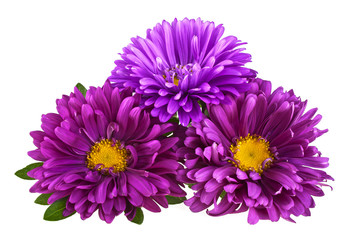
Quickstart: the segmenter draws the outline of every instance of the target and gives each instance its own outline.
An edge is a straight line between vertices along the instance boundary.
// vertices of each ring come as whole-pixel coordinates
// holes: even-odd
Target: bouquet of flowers
[[[35,203],[49,205],[44,215],[45,220],[56,221],[70,216],[77,212],[84,221],[97,211],[101,219],[109,223],[122,213],[131,221],[141,225],[144,219],[142,208],[152,212],[158,212],[172,204],[184,203],[193,212],[205,211],[211,216],[248,212],[248,223],[255,224],[261,219],[277,221],[281,218],[294,222],[291,216],[310,216],[310,209],[315,206],[313,196],[324,196],[321,186],[329,186],[324,182],[334,179],[321,169],[328,167],[328,158],[322,156],[317,147],[310,145],[316,138],[327,132],[316,127],[322,117],[316,113],[317,108],[306,110],[307,101],[303,101],[291,91],[285,91],[282,87],[272,90],[271,82],[258,78],[257,72],[244,66],[251,61],[251,56],[240,47],[245,44],[233,36],[223,37],[224,27],[202,19],[176,19],[171,23],[165,21],[148,30],[145,38],[135,37],[115,62],[116,66],[102,87],[86,88],[78,82],[73,92],[56,101],[57,113],[42,114],[42,130],[30,132],[36,149],[27,154],[36,161],[15,173],[19,178],[37,180],[29,192],[40,193]],[[186,191],[193,191],[193,197],[186,199]]]

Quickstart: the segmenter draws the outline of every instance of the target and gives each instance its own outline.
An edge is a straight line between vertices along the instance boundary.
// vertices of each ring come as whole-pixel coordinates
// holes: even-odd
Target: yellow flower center
[[[177,87],[179,84],[179,80],[177,76],[175,74],[173,81],[173,82]]]
[[[179,79],[175,74],[173,78],[173,83],[177,86],[179,86]],[[166,81],[167,83],[166,76],[167,75],[163,75],[163,77]]]
[[[252,170],[262,174],[262,171],[268,167],[274,158],[274,156],[269,149],[269,143],[265,139],[260,136],[252,135],[248,134],[245,138],[241,137],[237,140],[236,144],[232,145],[230,148],[233,154],[233,159],[235,160],[234,164],[240,169],[244,171]]]
[[[94,169],[98,164],[99,166],[96,170],[100,171],[104,169],[110,169],[114,172],[120,172],[125,170],[127,165],[128,151],[124,148],[120,148],[120,142],[118,141],[114,142],[108,139],[104,139],[99,142],[95,143],[92,147],[90,152],[88,152],[87,159],[87,167],[90,169]]]

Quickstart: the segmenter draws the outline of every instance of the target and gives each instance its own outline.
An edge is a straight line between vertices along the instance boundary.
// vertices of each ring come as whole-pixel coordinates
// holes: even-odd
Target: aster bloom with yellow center
[[[321,169],[328,166],[328,158],[322,156],[316,147],[309,144],[328,130],[319,130],[316,126],[321,119],[320,115],[314,116],[318,109],[312,109],[305,112],[306,102],[302,102],[292,91],[286,92],[280,87],[271,93],[271,83],[260,79],[251,79],[250,83],[251,87],[249,91],[231,100],[232,104],[208,105],[209,117],[204,118],[200,123],[193,122],[186,132],[185,147],[178,148],[178,155],[185,159],[186,169],[178,171],[178,176],[181,181],[192,185],[194,196],[184,202],[194,213],[207,209],[207,213],[212,216],[217,216],[248,211],[248,222],[253,225],[261,219],[268,219],[272,221],[278,221],[280,217],[290,221],[294,221],[290,216],[310,216],[310,209],[315,206],[313,196],[324,196],[321,188],[327,180],[334,180]]]
[[[183,126],[187,126],[191,119],[196,122],[201,120],[203,116],[197,101],[216,104],[230,102],[225,95],[230,94],[237,96],[248,89],[247,79],[256,75],[255,71],[249,69],[243,66],[251,60],[251,55],[241,52],[245,49],[238,47],[244,44],[233,36],[222,37],[224,30],[222,25],[215,26],[213,22],[185,18],[179,22],[176,18],[171,24],[165,21],[148,30],[146,38],[137,37],[132,39],[132,43],[123,49],[122,60],[115,60],[116,67],[109,78],[113,85],[120,88],[128,86],[133,87],[137,93],[142,94],[142,105],[153,107],[151,114],[159,117],[161,122],[166,122],[177,112],[180,121]]]
[[[166,137],[167,133],[172,132],[177,126],[172,123],[160,123],[158,119],[152,118],[148,112],[139,107],[140,98],[138,94],[133,95],[132,89],[126,88],[121,91],[117,88],[112,88],[108,81],[102,88],[90,87],[85,96],[76,88],[74,92],[57,100],[57,106],[58,114],[50,113],[42,116],[42,131],[36,131],[30,132],[37,149],[29,152],[29,156],[44,164],[28,172],[28,176],[38,180],[29,191],[52,195],[48,198],[48,205],[67,197],[66,208],[63,213],[65,217],[76,211],[84,219],[90,217],[97,210],[100,218],[108,223],[112,222],[115,217],[123,212],[130,221],[134,218],[139,208],[143,207],[152,212],[160,212],[160,206],[168,207],[166,196],[184,197],[185,193],[176,180],[177,170],[182,168],[175,153],[172,148],[178,141],[178,137]]]

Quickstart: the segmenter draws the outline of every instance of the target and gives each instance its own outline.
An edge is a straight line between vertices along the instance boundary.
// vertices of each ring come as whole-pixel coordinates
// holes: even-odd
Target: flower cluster
[[[314,116],[317,109],[312,109],[304,113],[306,104],[294,95],[293,91],[285,92],[280,87],[271,93],[271,83],[260,79],[250,79],[251,89],[237,98],[232,98],[232,105],[209,105],[208,110],[210,116],[197,123],[193,123],[186,132],[185,147],[179,148],[179,154],[186,159],[185,164],[187,168],[179,171],[179,175],[184,182],[193,184],[192,188],[195,192],[194,196],[184,203],[194,212],[199,212],[213,205],[213,209],[207,211],[208,215],[215,216],[241,212],[249,210],[248,217],[248,223],[255,224],[260,219],[269,219],[276,222],[281,217],[293,222],[290,216],[310,215],[310,208],[314,207],[314,201],[312,196],[323,196],[323,192],[318,185],[324,185],[323,181],[333,178],[317,168],[324,168],[328,166],[328,158],[322,156],[316,147],[310,145],[315,139],[327,131],[315,127],[321,119],[320,115]]]
[[[165,21],[148,30],[146,38],[137,37],[124,49],[120,59],[115,61],[116,66],[102,87],[91,87],[87,90],[78,83],[73,92],[57,100],[57,113],[42,114],[42,131],[30,132],[36,148],[27,155],[38,161],[16,172],[17,177],[37,180],[29,191],[42,194],[34,202],[48,206],[44,219],[53,221],[63,219],[77,212],[83,220],[98,212],[100,218],[108,223],[122,213],[131,221],[140,224],[143,220],[142,208],[152,212],[158,212],[172,204],[184,202],[192,212],[206,211],[209,216],[217,216],[248,211],[248,222],[253,225],[261,219],[276,221],[282,218],[293,222],[292,216],[310,216],[310,209],[315,206],[313,196],[324,196],[321,186],[334,179],[321,169],[328,167],[328,158],[322,156],[317,147],[310,145],[316,138],[327,132],[316,127],[321,119],[316,113],[317,109],[306,110],[307,101],[303,101],[291,91],[284,91],[282,87],[272,91],[270,82],[257,78],[257,72],[244,66],[252,57],[238,46],[245,45],[234,36],[222,37],[224,30],[222,25],[215,26],[213,22],[185,19],[180,21],[176,19],[171,23]],[[182,189],[187,184],[194,193],[190,199],[185,198],[186,192]]]

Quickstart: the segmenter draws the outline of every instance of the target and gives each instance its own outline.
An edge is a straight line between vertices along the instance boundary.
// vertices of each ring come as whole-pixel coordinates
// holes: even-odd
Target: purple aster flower
[[[178,154],[186,159],[185,164],[187,168],[179,171],[179,176],[182,181],[193,184],[194,196],[184,203],[194,212],[198,212],[213,206],[213,210],[208,209],[207,213],[212,216],[217,216],[248,211],[248,222],[253,225],[261,219],[268,219],[272,221],[278,221],[280,217],[293,222],[290,215],[298,215],[310,216],[310,209],[315,206],[313,196],[324,196],[320,186],[324,186],[327,179],[334,180],[321,169],[328,167],[328,158],[322,156],[316,147],[309,144],[326,132],[315,127],[321,119],[320,115],[314,116],[318,109],[312,109],[304,113],[307,102],[302,102],[292,91],[286,92],[280,87],[271,93],[271,83],[260,79],[250,80],[251,89],[237,98],[232,98],[232,104],[226,105],[212,105],[208,107],[210,118],[205,118],[199,123],[193,122],[186,132],[185,146],[179,149]]]
[[[222,25],[215,26],[213,22],[206,21],[185,19],[181,21],[175,19],[171,24],[166,21],[156,25],[152,30],[148,29],[146,38],[137,37],[132,39],[132,43],[123,49],[122,60],[115,61],[116,66],[109,79],[113,85],[120,88],[129,86],[134,88],[137,93],[143,94],[142,104],[146,106],[153,106],[151,113],[154,117],[158,116],[161,122],[166,122],[177,112],[182,126],[187,126],[191,119],[199,122],[203,116],[198,101],[216,104],[230,102],[224,94],[231,94],[236,96],[248,89],[247,79],[256,75],[255,71],[242,66],[252,58],[249,54],[241,52],[245,49],[237,47],[246,43],[240,42],[235,36],[229,36],[221,39],[224,29]]]
[[[160,206],[167,207],[166,195],[181,197],[185,195],[176,180],[177,170],[183,167],[177,162],[177,157],[172,148],[178,141],[178,137],[165,137],[164,134],[173,131],[176,126],[171,123],[160,123],[158,119],[152,118],[147,111],[139,107],[140,95],[136,94],[132,96],[132,91],[129,87],[119,92],[118,88],[113,89],[107,81],[102,89],[91,87],[86,94],[85,98],[76,87],[74,93],[57,100],[57,106],[58,114],[50,113],[42,116],[42,131],[36,131],[30,132],[37,149],[28,153],[34,159],[43,162],[43,166],[30,171],[27,175],[38,180],[29,191],[47,194],[52,193],[48,200],[49,205],[59,199],[67,197],[66,208],[63,215],[67,216],[76,211],[84,219],[89,218],[97,209],[101,219],[109,223],[118,215],[124,212],[129,221],[135,217],[137,208],[143,207],[152,212],[160,212]]]

